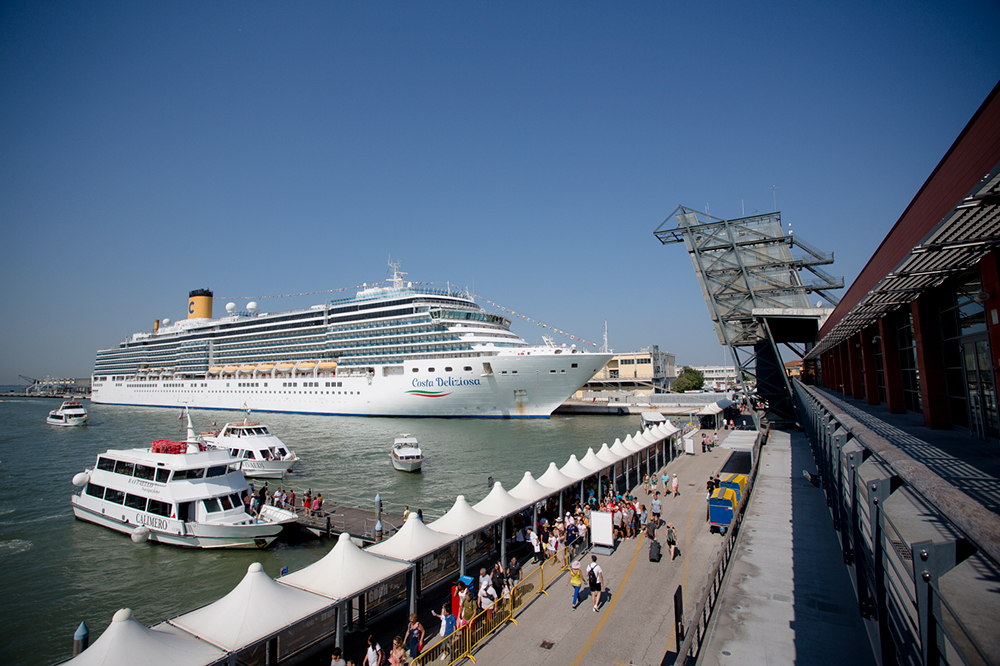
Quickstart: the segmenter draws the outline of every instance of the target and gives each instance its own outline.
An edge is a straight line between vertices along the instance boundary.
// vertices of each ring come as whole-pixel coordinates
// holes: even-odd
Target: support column
[[[995,250],[983,258],[979,263],[980,273],[983,285],[983,289],[989,296],[984,303],[995,386],[1000,386],[1000,250]]]
[[[852,396],[856,399],[860,399],[864,396],[865,392],[862,369],[861,338],[860,334],[856,334],[847,340],[846,344],[850,368],[850,384]]]
[[[838,382],[837,391],[846,397],[850,395],[850,372],[846,349],[847,343],[843,341],[836,346],[835,351],[837,355],[838,375]]]
[[[879,404],[877,380],[877,370],[875,356],[875,349],[873,338],[876,330],[872,327],[868,327],[860,331],[861,357],[864,379],[864,391],[867,405],[875,405]]]
[[[950,429],[951,425],[948,403],[938,306],[937,302],[938,294],[934,291],[924,294],[911,303],[917,364],[919,375],[922,408],[925,426],[934,429]]]
[[[899,357],[898,341],[896,328],[897,312],[892,312],[879,319],[879,334],[882,347],[882,353],[887,409],[890,413],[897,414],[905,413]]]

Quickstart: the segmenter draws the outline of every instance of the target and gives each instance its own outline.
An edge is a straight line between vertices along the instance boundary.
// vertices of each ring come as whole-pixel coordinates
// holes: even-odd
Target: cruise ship
[[[187,320],[155,322],[152,331],[136,333],[115,347],[98,351],[92,381],[91,402],[106,404],[210,408],[339,415],[421,417],[546,418],[606,364],[612,354],[583,351],[572,346],[530,345],[511,331],[509,318],[483,310],[467,291],[433,288],[405,281],[397,263],[392,265],[392,278],[379,286],[364,286],[352,297],[289,312],[262,313],[253,301],[242,312],[231,302],[224,317],[212,318],[213,293],[205,288],[189,292]]]

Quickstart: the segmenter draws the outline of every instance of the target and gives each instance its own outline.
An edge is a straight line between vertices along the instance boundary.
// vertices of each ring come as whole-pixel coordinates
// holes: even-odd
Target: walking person
[[[538,534],[530,527],[527,528],[528,535],[528,539],[533,549],[535,563],[542,563],[541,543]]]
[[[373,635],[369,635],[368,640],[368,646],[365,659],[365,666],[380,666],[384,660],[384,656],[383,651]]]
[[[598,608],[602,594],[603,586],[604,588],[603,572],[600,566],[597,562],[597,555],[592,555],[592,561],[587,568],[588,583],[593,599],[593,611],[598,613]]]
[[[407,627],[406,640],[409,659],[412,659],[419,655],[422,650],[425,640],[425,631],[423,626],[418,620],[416,613],[410,613],[409,620]]]
[[[571,575],[569,579],[567,579],[567,584],[572,586],[574,591],[572,605],[572,609],[576,610],[579,602],[580,592],[582,585],[582,580],[581,565],[579,561],[574,561],[571,566]]]
[[[403,646],[403,640],[400,636],[396,636],[393,640],[393,645],[389,653],[388,662],[390,666],[404,666],[408,663],[405,650]]]
[[[672,523],[667,523],[666,536],[666,540],[670,551],[671,561],[675,558],[677,549],[676,546],[677,540],[675,528]]]
[[[679,490],[679,480],[676,473],[674,473],[671,482],[671,490],[674,498],[680,495]]]
[[[654,498],[651,503],[651,516],[650,523],[654,525],[654,527],[659,527],[662,508],[662,503],[659,498],[660,496],[659,492],[654,492]]]

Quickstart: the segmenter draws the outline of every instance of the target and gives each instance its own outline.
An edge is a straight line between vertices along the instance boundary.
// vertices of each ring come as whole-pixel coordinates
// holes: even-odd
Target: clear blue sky
[[[18,374],[87,377],[97,351],[161,319],[184,317],[189,290],[210,287],[219,296],[259,296],[327,290],[385,279],[388,255],[401,261],[411,280],[450,282],[573,335],[600,343],[605,319],[617,352],[657,344],[684,364],[718,364],[724,360],[684,248],[659,245],[652,232],[679,203],[728,218],[772,210],[772,184],[784,219],[809,243],[837,255],[831,273],[853,279],[1000,77],[1000,4],[989,2],[907,3],[271,2],[5,2],[0,5],[0,310],[0,383],[16,383]],[[260,301],[267,312],[324,302],[322,295]],[[517,323],[513,329],[531,342],[540,342],[538,327]]]

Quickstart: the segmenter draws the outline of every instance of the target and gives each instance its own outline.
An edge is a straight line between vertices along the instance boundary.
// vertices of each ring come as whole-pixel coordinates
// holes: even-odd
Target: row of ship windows
[[[175,470],[171,478],[170,469],[158,468],[126,461],[103,457],[99,457],[97,466],[100,470],[160,483],[166,483],[172,481],[188,480],[224,476],[229,470],[226,465],[182,470]]]
[[[264,388],[268,387],[268,382],[238,382],[238,388],[255,388],[260,387],[262,383]],[[299,382],[282,382],[282,388],[294,388],[298,387]],[[310,381],[308,382],[302,382],[302,387],[320,387],[321,383]],[[342,382],[325,382],[325,387],[330,388],[342,387]],[[228,388],[229,383],[225,384]]]
[[[88,483],[86,490],[87,495],[109,502],[123,505],[133,509],[168,518],[173,518],[173,505],[159,500],[144,497],[109,488],[92,483]],[[237,493],[219,497],[200,500],[208,513],[214,513],[235,508],[242,508],[244,504]]]

